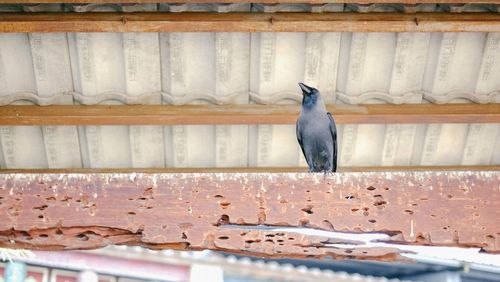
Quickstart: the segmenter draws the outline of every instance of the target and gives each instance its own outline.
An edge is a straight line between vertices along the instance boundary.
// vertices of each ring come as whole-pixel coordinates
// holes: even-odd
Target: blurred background
[[[333,260],[326,258],[321,260],[283,259],[266,259],[233,255],[210,251],[191,252],[166,250],[156,251],[139,247],[111,246],[99,250],[51,252],[34,251],[9,261],[0,262],[0,281],[12,282],[17,281],[36,282],[116,282],[149,281],[184,281],[199,282],[204,281],[223,282],[284,281],[311,281],[364,282],[401,281],[486,282],[500,281],[500,259],[496,255],[476,254],[474,250],[459,254],[462,259],[452,258],[455,247],[433,254],[424,250],[421,254],[409,255],[406,261],[396,262],[386,262],[359,260]]]

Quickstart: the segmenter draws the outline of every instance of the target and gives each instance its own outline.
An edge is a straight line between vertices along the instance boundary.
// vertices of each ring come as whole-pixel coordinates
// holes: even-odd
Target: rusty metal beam
[[[196,250],[207,249],[274,257],[352,257],[382,259],[395,259],[401,251],[396,247],[368,247],[357,239],[341,238],[330,234],[334,231],[364,233],[382,232],[386,235],[385,243],[447,246],[479,247],[490,253],[500,252],[500,236],[498,228],[500,197],[500,172],[488,171],[471,172],[389,172],[318,174],[238,174],[197,173],[187,174],[144,174],[138,173],[118,174],[0,174],[0,247],[52,250],[69,249],[90,249],[112,244],[139,245],[155,249],[181,249]],[[301,234],[296,227],[308,230],[330,231],[314,235]]]
[[[175,106],[153,105],[110,106],[100,105],[88,106],[66,105],[52,106],[0,106],[0,125],[175,125],[198,124],[295,124],[300,109],[298,105],[225,105],[219,106],[191,105]],[[420,104],[384,105],[328,105],[327,109],[332,112],[338,124],[407,124],[450,123],[500,123],[500,104]]]
[[[129,13],[91,12],[87,13],[0,13],[0,32],[500,32],[500,14],[496,13],[418,13],[412,14],[396,13],[271,13],[175,13],[141,12]]]

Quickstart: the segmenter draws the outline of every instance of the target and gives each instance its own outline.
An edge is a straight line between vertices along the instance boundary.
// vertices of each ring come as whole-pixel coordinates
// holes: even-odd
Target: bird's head
[[[302,105],[305,107],[312,107],[317,104],[318,100],[321,100],[320,93],[317,89],[304,84],[305,83],[299,83],[299,85],[302,91],[303,96]]]

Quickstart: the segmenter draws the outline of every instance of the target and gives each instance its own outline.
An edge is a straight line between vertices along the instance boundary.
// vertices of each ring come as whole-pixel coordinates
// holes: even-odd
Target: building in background
[[[21,258],[15,262],[0,262],[0,282],[112,282],[156,281],[227,282],[288,281],[383,282],[411,281],[484,282],[500,281],[500,267],[484,262],[467,262],[421,255],[413,256],[414,261],[398,262],[382,262],[351,260],[334,261],[329,259],[317,260],[271,260],[230,255],[209,251],[194,252],[164,251],[155,251],[137,247],[114,246],[92,251],[34,252],[32,257]]]

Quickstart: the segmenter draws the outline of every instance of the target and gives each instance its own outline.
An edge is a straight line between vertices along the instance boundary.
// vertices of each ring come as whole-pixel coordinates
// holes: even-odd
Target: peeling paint
[[[407,250],[392,245],[421,245],[475,247],[492,253],[500,251],[496,213],[500,200],[497,190],[500,183],[500,172],[482,172],[372,172],[338,173],[330,175],[302,173],[281,173],[275,174],[253,173],[199,173],[151,174],[147,173],[47,174],[0,174],[0,213],[8,215],[0,223],[0,247],[44,249],[48,250],[96,248],[111,244],[124,244],[139,245],[154,249],[210,249],[238,253],[277,257],[318,257],[331,256],[335,258],[352,257],[376,259],[394,259]],[[338,244],[352,247],[340,248]],[[333,196],[335,189],[340,194]]]

